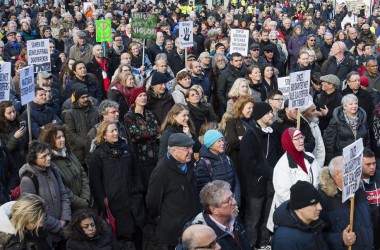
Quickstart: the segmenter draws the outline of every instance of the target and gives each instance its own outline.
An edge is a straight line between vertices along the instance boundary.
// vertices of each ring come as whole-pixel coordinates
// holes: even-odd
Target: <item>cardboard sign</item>
[[[37,40],[31,40],[27,41],[27,49],[28,61],[28,65],[34,65],[34,72],[36,73],[44,71],[51,71],[50,51],[49,50],[49,39],[41,39]]]
[[[157,19],[157,15],[155,14],[150,14],[143,12],[136,12],[132,13],[132,18],[131,22],[132,32],[131,31],[132,38],[152,39],[156,39]]]
[[[33,64],[29,66],[21,69],[20,72],[20,88],[21,104],[24,105],[34,100],[35,96],[34,85],[34,69]]]
[[[290,75],[290,82],[289,103],[289,109],[301,108],[303,106],[307,103],[308,99],[310,84],[310,70],[305,70],[307,71],[303,71],[292,73]]]
[[[343,175],[342,198],[343,203],[348,199],[354,196],[359,187],[361,178],[362,170],[362,155],[364,147],[362,137],[353,143],[343,148],[344,166]]]
[[[283,96],[283,105],[288,98],[289,100],[290,88],[290,78],[291,77],[288,76],[284,77],[278,78],[278,90],[282,92]]]
[[[193,45],[193,22],[191,21],[187,21],[185,22],[180,22],[179,25],[179,32],[180,48],[184,49],[185,48],[194,46]]]
[[[7,101],[11,98],[9,98],[10,94],[10,89],[11,69],[11,63],[9,62],[1,62],[0,65],[0,101]]]
[[[238,29],[231,29],[230,51],[230,54],[237,52],[241,54],[243,56],[248,56],[249,35],[249,31],[248,30]]]

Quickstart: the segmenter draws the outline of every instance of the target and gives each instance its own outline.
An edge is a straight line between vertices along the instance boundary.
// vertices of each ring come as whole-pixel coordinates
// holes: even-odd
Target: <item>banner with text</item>
[[[185,22],[179,22],[179,32],[180,44],[180,48],[184,49],[185,48],[194,46],[193,45],[193,22],[191,21],[187,21]]]
[[[290,75],[290,82],[289,103],[289,109],[293,109],[302,107],[303,106],[307,103],[308,99],[310,84],[310,70],[305,70],[307,71],[303,71],[292,73]]]
[[[40,39],[38,40],[31,40],[27,41],[27,49],[28,61],[28,65],[34,65],[34,72],[36,73],[44,71],[51,71],[51,65],[49,47],[49,40],[47,39]]]
[[[34,89],[34,69],[33,64],[29,66],[21,69],[20,72],[20,92],[22,106],[23,105],[27,104],[33,100],[35,96]]]
[[[342,200],[342,204],[348,199],[354,196],[359,187],[362,171],[362,155],[364,147],[362,138],[349,145],[344,148],[343,147],[344,168],[343,173]]]
[[[249,36],[249,32],[248,30],[238,29],[231,29],[230,51],[230,54],[237,52],[241,54],[243,56],[248,56]]]
[[[157,19],[157,15],[155,14],[151,14],[143,12],[135,12],[133,13],[132,14],[132,19],[131,23],[132,29],[132,33],[131,31],[132,38],[152,39],[156,39]]]
[[[11,63],[9,62],[1,62],[0,65],[0,101],[8,101],[10,98],[10,89],[11,69]]]
[[[278,78],[278,90],[282,92],[283,96],[283,105],[288,98],[289,100],[290,86],[290,78],[291,77],[288,76],[284,77]]]

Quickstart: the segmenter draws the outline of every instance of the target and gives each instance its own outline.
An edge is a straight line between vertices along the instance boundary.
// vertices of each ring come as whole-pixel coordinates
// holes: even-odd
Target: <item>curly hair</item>
[[[80,209],[74,212],[72,219],[70,223],[65,230],[64,233],[68,239],[73,237],[77,238],[80,235],[84,235],[84,231],[80,225],[83,220],[92,218],[94,221],[95,226],[97,235],[101,235],[107,230],[107,226],[106,225],[101,219],[101,218],[92,211],[89,209]]]
[[[61,131],[63,133],[65,140],[65,146],[68,152],[69,150],[70,152],[70,147],[68,141],[68,134],[65,127],[61,125],[53,124],[49,124],[47,125],[46,125],[44,131],[43,129],[39,137],[39,140],[47,144],[48,144],[50,150],[55,150],[57,149],[55,146],[56,137],[58,133],[58,131]]]
[[[33,140],[29,145],[28,153],[26,157],[26,160],[28,164],[35,164],[35,162],[37,158],[37,154],[40,153],[44,152],[47,149],[49,149],[49,145],[45,143],[38,140]]]

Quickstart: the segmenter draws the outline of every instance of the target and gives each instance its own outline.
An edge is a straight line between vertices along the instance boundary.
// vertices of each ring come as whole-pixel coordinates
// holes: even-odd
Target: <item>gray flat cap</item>
[[[190,137],[183,133],[175,133],[171,135],[168,140],[168,146],[171,147],[190,147],[194,145],[194,142]]]
[[[323,81],[334,85],[336,87],[334,88],[339,88],[340,84],[341,84],[340,80],[336,75],[330,74],[328,75],[327,75],[320,77],[320,81],[323,82]]]

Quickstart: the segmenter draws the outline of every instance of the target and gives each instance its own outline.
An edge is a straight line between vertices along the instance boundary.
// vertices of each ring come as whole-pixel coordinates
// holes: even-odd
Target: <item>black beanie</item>
[[[256,121],[260,119],[269,112],[272,111],[272,108],[268,103],[264,102],[257,102],[254,104],[253,111],[253,115],[252,115],[254,120]]]
[[[82,88],[75,90],[73,93],[74,100],[73,98],[72,102],[78,101],[80,97],[84,95],[88,95],[88,92],[86,88]]]
[[[165,83],[165,85],[168,81],[168,79],[165,74],[164,74],[160,72],[154,72],[151,79],[151,86],[153,86],[159,84]]]
[[[290,190],[291,193],[290,196],[289,208],[293,210],[294,210],[306,207],[321,202],[321,197],[319,193],[315,187],[310,183],[305,181],[299,181],[291,187]]]

